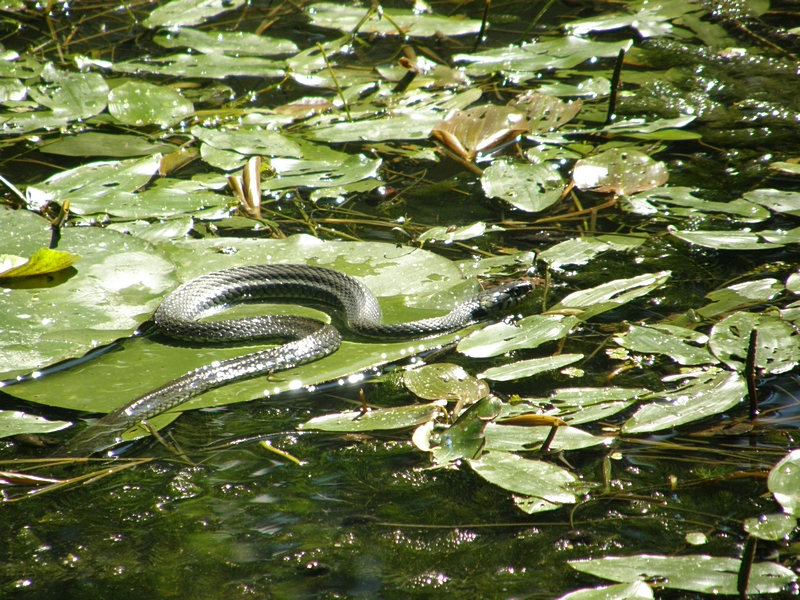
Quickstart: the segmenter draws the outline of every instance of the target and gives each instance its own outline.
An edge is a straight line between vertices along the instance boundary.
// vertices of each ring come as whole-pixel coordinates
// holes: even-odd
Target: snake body
[[[281,338],[288,341],[284,344],[199,368],[139,397],[101,418],[67,443],[58,454],[63,456],[88,455],[120,443],[119,434],[134,425],[177,406],[198,395],[226,384],[264,374],[286,370],[321,358],[337,350],[341,342],[341,335],[334,327],[313,319],[290,316],[262,316],[216,321],[198,321],[198,317],[210,309],[237,302],[262,299],[307,301],[325,304],[336,312],[347,328],[358,336],[391,340],[432,337],[457,330],[499,314],[513,306],[532,289],[528,281],[517,281],[484,291],[457,306],[447,315],[417,321],[393,324],[382,324],[381,309],[373,293],[359,280],[332,269],[308,265],[277,264],[234,267],[203,275],[180,286],[166,298],[155,312],[153,319],[160,330],[173,338],[191,341],[214,342],[242,341],[263,338]]]

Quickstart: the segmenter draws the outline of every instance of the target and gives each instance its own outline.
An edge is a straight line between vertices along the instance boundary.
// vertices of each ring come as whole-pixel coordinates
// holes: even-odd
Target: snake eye
[[[528,281],[523,280],[511,282],[483,292],[479,297],[481,307],[486,314],[489,315],[506,311],[512,308],[531,292],[532,288],[532,284]]]

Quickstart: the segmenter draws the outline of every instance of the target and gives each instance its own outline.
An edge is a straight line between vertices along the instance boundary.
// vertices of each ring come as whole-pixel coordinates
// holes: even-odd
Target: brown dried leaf
[[[456,111],[434,127],[432,134],[451,150],[468,161],[473,161],[477,154],[493,149],[528,131],[528,123],[523,112],[512,107],[504,106],[485,105],[464,111]]]

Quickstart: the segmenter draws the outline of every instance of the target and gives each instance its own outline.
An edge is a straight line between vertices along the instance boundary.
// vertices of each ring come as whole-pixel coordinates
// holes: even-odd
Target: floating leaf
[[[29,434],[48,433],[61,430],[68,427],[73,423],[66,421],[50,421],[42,417],[32,415],[19,411],[14,411],[0,410],[0,438],[24,434]]]
[[[664,163],[655,161],[644,153],[633,150],[614,148],[597,155],[577,161],[573,170],[573,179],[575,186],[582,190],[589,190],[597,192],[612,193],[623,196],[650,189],[663,185],[668,180],[668,173]]]
[[[709,346],[714,355],[734,369],[743,371],[748,351],[750,333],[754,328],[758,330],[755,364],[767,374],[778,374],[790,371],[800,362],[800,336],[790,324],[772,315],[737,312],[718,323],[711,330]]]
[[[242,127],[238,129],[226,131],[221,131],[194,125],[191,130],[192,135],[203,142],[221,150],[231,150],[243,155],[254,155],[288,157],[299,158],[303,156],[300,146],[295,142],[274,131],[267,131],[259,127]]]
[[[38,150],[43,153],[67,156],[101,156],[122,158],[142,156],[146,156],[157,153],[169,153],[177,148],[171,144],[149,142],[146,138],[134,135],[114,134],[109,134],[93,132],[87,132],[70,136],[66,136],[56,141],[43,144],[39,146]]]
[[[235,56],[263,56],[294,53],[299,49],[291,40],[274,38],[240,31],[229,32],[223,31],[203,31],[187,28],[164,30],[152,38],[155,43],[166,48],[188,47],[206,54],[227,54]]]
[[[360,33],[377,33],[385,35],[399,35],[417,37],[430,37],[436,35],[454,36],[478,33],[482,23],[478,20],[451,18],[428,14],[420,14],[415,11],[400,9],[384,9],[379,13],[374,13],[363,25],[361,22],[367,14],[367,8],[358,8],[323,2],[310,5],[306,9],[312,25],[319,27],[337,29],[348,34],[361,24]],[[380,14],[385,14],[388,18],[381,18]],[[401,31],[396,30],[399,26]]]
[[[454,112],[433,128],[432,135],[456,154],[469,161],[473,160],[480,154],[486,153],[512,140],[528,130],[529,125],[523,111],[508,106],[485,105],[466,110]]]
[[[166,4],[156,8],[142,24],[146,27],[151,28],[163,26],[180,26],[195,25],[203,22],[224,12],[238,8],[245,4],[245,0],[173,0]]]
[[[548,341],[560,339],[580,322],[576,317],[559,315],[534,315],[523,319],[514,325],[503,323],[496,323],[470,335],[458,344],[458,351],[468,356],[484,358],[506,353],[516,349],[527,348],[535,348]]]
[[[428,365],[406,372],[403,378],[404,385],[417,396],[424,399],[433,400],[461,401],[468,403],[473,403],[489,395],[489,386],[468,374],[461,366],[447,363],[438,364]]]
[[[741,563],[739,559],[701,555],[679,556],[637,555],[631,556],[567,561],[571,567],[581,572],[620,582],[633,582],[645,579],[656,581],[662,587],[716,595],[738,595],[737,581]],[[776,563],[763,562],[752,565],[746,594],[779,593],[783,587],[796,580],[796,575],[790,570]]]
[[[800,516],[800,450],[793,450],[773,467],[768,476],[767,482],[769,491],[773,493],[775,499],[788,513],[794,517]]]
[[[570,311],[581,310],[581,319],[585,320],[600,313],[619,307],[636,298],[647,294],[661,286],[669,279],[671,272],[667,271],[645,274],[633,278],[616,280],[603,284],[593,288],[571,293],[547,312],[555,313],[562,311]]]
[[[483,222],[478,222],[461,227],[433,227],[422,234],[416,240],[421,243],[427,241],[440,241],[446,244],[452,243],[455,241],[462,241],[482,236],[487,231],[487,225]],[[503,231],[503,228],[493,226],[490,231]]]
[[[437,465],[445,465],[464,458],[469,459],[475,458],[480,454],[485,442],[484,430],[488,423],[500,413],[502,404],[496,397],[491,396],[482,399],[465,410],[451,426],[441,431],[434,431],[430,439],[433,459]]]
[[[544,133],[556,130],[571,120],[580,112],[582,105],[581,100],[564,102],[556,97],[538,92],[526,92],[515,99],[512,106],[524,111],[529,124],[528,133],[533,134]]]
[[[650,390],[643,388],[625,388],[609,387],[603,388],[580,387],[576,388],[561,388],[548,398],[524,398],[525,402],[509,405],[504,408],[501,418],[505,418],[532,413],[537,414],[545,413],[553,417],[560,418],[571,425],[592,422],[604,419],[625,409],[633,404],[642,396],[650,394]]]
[[[762,241],[758,234],[747,231],[684,231],[669,229],[669,233],[675,237],[689,243],[711,248],[723,250],[753,250],[772,249],[781,247],[783,243],[769,243]]]
[[[490,368],[479,375],[478,377],[491,380],[500,381],[507,381],[532,376],[544,372],[561,368],[578,361],[585,356],[582,354],[563,354],[555,356],[520,361],[499,367]]]
[[[706,12],[703,6],[678,0],[668,0],[656,3],[635,2],[625,5],[631,14],[612,13],[608,15],[573,21],[565,24],[565,28],[573,35],[584,36],[591,32],[606,31],[629,27],[635,28],[643,38],[664,36],[670,34],[672,30],[671,20],[692,12]]]
[[[67,252],[44,248],[40,248],[28,259],[0,254],[0,279],[24,277],[39,275],[56,272],[71,266],[80,259],[80,255]]]
[[[642,581],[636,581],[636,582],[580,589],[560,597],[556,600],[651,600],[654,598],[652,588],[646,583]]]
[[[129,81],[111,91],[108,97],[108,103],[109,112],[117,119],[124,124],[138,126],[154,124],[167,127],[177,123],[195,112],[193,104],[176,91],[167,87],[154,85],[143,81]]]
[[[599,254],[611,250],[628,250],[643,244],[646,238],[631,236],[606,236],[575,238],[566,240],[548,248],[539,254],[538,258],[547,262],[551,269],[559,269],[565,265],[583,265]]]
[[[532,497],[534,504],[526,506],[526,512],[530,513],[554,510],[567,503],[575,503],[577,499],[571,487],[578,482],[577,478],[566,470],[546,462],[522,458],[518,455],[506,452],[492,451],[484,454],[477,460],[470,460],[469,464],[476,473],[491,483],[509,491]]]
[[[707,299],[715,301],[710,304],[697,310],[698,314],[704,317],[709,318],[722,314],[728,313],[738,309],[764,303],[776,297],[784,291],[784,286],[774,278],[765,278],[754,281],[750,281],[732,285],[722,289],[713,291],[706,295]]]
[[[173,264],[144,241],[112,231],[89,227],[70,227],[63,230],[59,247],[67,251],[79,250],[82,257],[76,269],[29,277],[22,281],[10,279],[0,280],[3,301],[0,305],[0,321],[3,331],[0,341],[0,353],[3,357],[0,379],[18,375],[70,357],[79,356],[91,349],[132,333],[151,313],[165,293],[177,285]],[[49,239],[49,222],[29,211],[1,209],[0,214],[0,230],[16,232],[13,236],[4,236],[0,241],[0,252],[31,254]]]
[[[357,411],[350,411],[316,417],[299,426],[298,429],[305,430],[316,430],[332,432],[350,432],[379,431],[405,429],[425,423],[446,413],[439,404],[434,403],[422,405],[416,405],[373,410],[365,412]]]
[[[745,519],[744,524],[744,530],[750,535],[759,539],[778,541],[778,540],[787,539],[797,525],[797,519],[792,515],[780,513],[780,514],[767,514],[754,518]]]
[[[277,190],[293,188],[330,188],[349,185],[356,182],[378,177],[378,171],[382,163],[380,158],[369,158],[362,154],[350,155],[340,151],[324,160],[292,159],[285,158],[273,159],[270,164],[276,173],[275,177],[262,181],[262,188],[266,190]]]
[[[746,394],[746,384],[738,373],[722,372],[715,375],[711,374],[692,381],[684,387],[665,392],[657,392],[656,397],[663,398],[663,402],[643,406],[622,426],[621,433],[626,434],[648,433],[675,427],[721,413],[739,404]]]
[[[284,73],[285,63],[279,60],[272,60],[249,56],[231,57],[224,54],[201,54],[175,54],[163,57],[138,59],[114,63],[113,70],[118,72],[129,73],[148,73],[178,77],[203,78],[225,79],[232,76],[269,77],[282,77]]]
[[[487,425],[485,432],[486,443],[485,450],[515,451],[538,450],[551,433],[552,427],[546,426],[535,426],[531,427],[506,424],[495,422]],[[549,447],[553,451],[558,452],[570,450],[576,450],[595,446],[608,444],[613,439],[596,436],[575,427],[559,427]]]
[[[680,364],[685,365],[711,364],[718,362],[706,348],[688,345],[684,340],[705,344],[708,340],[707,336],[696,337],[692,330],[681,331],[681,328],[672,327],[668,328],[661,328],[657,325],[646,327],[631,325],[626,334],[613,338],[616,343],[630,350],[644,354],[665,354]]]
[[[549,163],[539,164],[516,163],[503,160],[498,160],[485,170],[481,178],[481,183],[485,194],[489,197],[500,197],[507,201],[517,208],[530,212],[539,212],[549,207],[559,200],[563,193],[565,185],[557,168]]]
[[[697,190],[685,187],[667,187],[643,192],[624,199],[621,203],[622,208],[634,213],[647,216],[660,213],[670,216],[674,215],[688,217],[697,216],[701,214],[712,214],[719,213],[732,215],[735,220],[746,222],[760,222],[770,217],[769,211],[755,203],[740,199],[727,202],[717,202],[707,201],[696,197],[691,193]]]

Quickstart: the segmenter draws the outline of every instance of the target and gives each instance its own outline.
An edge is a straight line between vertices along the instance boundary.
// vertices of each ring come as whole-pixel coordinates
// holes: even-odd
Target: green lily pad
[[[299,426],[300,430],[317,430],[331,432],[351,432],[380,431],[406,429],[431,421],[436,417],[446,414],[443,408],[437,403],[421,405],[415,405],[374,410],[365,412],[357,411],[350,411],[316,417]]]
[[[764,242],[758,234],[747,231],[705,231],[701,230],[685,231],[670,229],[669,234],[688,243],[721,250],[753,250],[772,249],[782,247],[783,243],[772,243]]]
[[[227,11],[235,9],[245,4],[245,0],[173,0],[166,4],[156,8],[142,24],[147,28],[196,25]]]
[[[490,396],[480,400],[465,410],[452,425],[440,431],[434,431],[430,439],[429,444],[433,445],[432,456],[435,463],[440,466],[444,466],[465,458],[470,459],[476,458],[481,452],[485,443],[484,431],[490,421],[496,417],[501,411],[502,402],[495,397]]]
[[[152,38],[155,43],[166,48],[175,48],[184,47],[191,48],[205,54],[216,54],[220,53],[238,56],[265,56],[294,53],[298,50],[296,44],[290,40],[275,38],[238,31],[231,32],[221,31],[203,31],[187,28],[180,28],[161,31]]]
[[[110,113],[123,124],[138,126],[154,124],[166,127],[173,125],[194,113],[194,106],[178,92],[168,87],[155,85],[141,81],[129,81],[111,91],[108,96],[108,108]]]
[[[158,153],[170,153],[178,148],[170,144],[149,142],[143,137],[131,135],[88,132],[64,137],[57,141],[41,144],[38,149],[41,153],[68,156],[100,156],[122,158],[142,156],[147,156]]]
[[[516,454],[498,451],[492,451],[486,453],[476,460],[468,461],[474,471],[489,482],[509,491],[535,498],[535,506],[529,506],[527,512],[531,513],[558,509],[564,504],[576,503],[577,498],[571,487],[578,482],[577,478],[568,471],[547,462],[522,458]]]
[[[671,274],[670,270],[661,272],[645,274],[627,279],[614,280],[587,290],[583,290],[570,294],[548,311],[552,313],[580,310],[581,320],[586,320],[596,315],[623,305],[638,297],[645,295],[665,284]]]
[[[221,131],[200,126],[194,126],[191,130],[192,135],[203,142],[221,150],[229,150],[244,155],[276,156],[300,158],[304,155],[298,144],[277,132],[264,130],[258,127],[242,127],[238,129],[227,131]]]
[[[507,381],[532,376],[544,372],[559,369],[573,363],[583,359],[584,354],[563,354],[557,356],[526,360],[488,369],[478,376],[481,378],[498,381]]]
[[[529,212],[540,212],[557,202],[563,193],[565,185],[557,168],[549,163],[537,164],[525,164],[498,160],[485,170],[481,178],[481,183],[485,194],[489,197],[500,197],[519,209]]]
[[[487,425],[484,432],[486,441],[485,450],[522,451],[538,450],[550,434],[552,428],[548,426],[519,426],[494,422]],[[561,426],[557,431],[550,445],[550,450],[557,452],[571,450],[576,450],[601,445],[607,445],[613,439],[596,436],[575,427]]]
[[[768,476],[767,483],[769,491],[774,495],[776,501],[791,515],[795,517],[800,516],[800,450],[793,450],[773,467]]]
[[[282,240],[236,239],[189,240],[161,246],[184,281],[210,271],[243,264],[276,263],[307,263],[330,267],[361,278],[382,301],[386,322],[408,321],[440,314],[474,294],[480,288],[476,282],[463,282],[459,269],[450,261],[427,251],[374,242],[354,243],[327,243],[307,235],[298,235]],[[107,354],[68,370],[14,386],[13,394],[27,400],[71,409],[95,412],[107,412],[149,391],[160,382],[166,382],[202,365],[248,353],[266,346],[253,343],[235,347],[191,344],[138,337],[124,341],[124,350]],[[271,377],[254,378],[207,392],[178,407],[172,413],[264,398],[283,392],[313,387],[323,382],[356,383],[364,379],[361,373],[458,339],[458,333],[437,338],[403,342],[379,343],[346,340],[338,351],[323,359]],[[247,304],[237,307],[238,315],[265,312],[265,306]],[[301,315],[327,319],[327,314],[306,308]],[[280,311],[298,314],[297,306]],[[407,305],[413,301],[419,307],[411,309]]]
[[[800,193],[792,191],[786,191],[766,188],[753,190],[744,194],[743,197],[747,201],[761,205],[776,213],[784,213],[797,216],[800,215]]]
[[[646,583],[641,581],[636,582],[617,584],[609,586],[601,586],[594,588],[586,588],[574,591],[560,597],[556,600],[652,600],[654,597],[652,588]]]
[[[29,434],[48,433],[60,430],[69,427],[72,423],[68,421],[50,421],[42,417],[32,415],[19,411],[12,411],[0,410],[0,438],[24,434]]]
[[[723,372],[716,374],[708,374],[692,381],[687,385],[674,390],[656,393],[655,396],[662,398],[664,402],[645,405],[626,421],[621,430],[622,434],[636,434],[653,432],[671,428],[715,415],[730,409],[739,404],[746,394],[746,384],[738,373]]]
[[[424,399],[433,400],[462,401],[468,403],[473,403],[488,395],[489,391],[488,385],[467,373],[461,366],[449,363],[438,363],[431,365],[426,365],[405,373],[403,379],[404,385],[417,396]]]
[[[693,346],[680,338],[684,332],[679,328],[662,329],[658,326],[646,327],[630,325],[628,331],[623,335],[615,337],[614,341],[625,348],[643,354],[662,354],[668,356],[680,364],[687,365],[712,364],[719,361],[704,347]],[[685,330],[685,334],[689,341],[705,344],[708,340],[707,335],[697,338],[692,330]]]
[[[436,35],[454,36],[478,33],[482,23],[478,20],[451,18],[400,9],[382,9],[381,13],[376,13],[361,26],[360,32],[366,34],[377,33],[385,35],[398,35],[416,37],[428,37]],[[346,33],[353,31],[367,13],[367,8],[358,8],[325,2],[309,5],[306,10],[313,26],[336,29]],[[381,18],[379,14],[385,14],[388,18]],[[398,31],[396,26],[400,27],[402,31]]]
[[[622,557],[608,557],[596,559],[567,561],[571,567],[581,572],[620,582],[629,582],[640,581],[644,579],[655,580],[663,587],[716,595],[738,595],[737,580],[741,563],[739,559],[701,555],[677,556],[637,555]],[[784,586],[796,580],[796,575],[790,570],[776,563],[763,562],[753,564],[746,594],[779,593]]]
[[[692,193],[697,190],[685,187],[667,187],[643,192],[623,200],[620,205],[625,209],[636,214],[648,216],[658,214],[669,216],[696,217],[705,214],[724,214],[731,215],[734,220],[751,223],[763,221],[770,217],[770,212],[758,204],[750,201],[739,199],[728,202],[714,202],[695,197]]]
[[[458,351],[468,356],[484,358],[495,356],[521,348],[535,348],[546,342],[560,339],[567,335],[580,321],[576,317],[559,315],[535,315],[523,319],[514,325],[503,323],[493,324],[467,337],[458,344]]]
[[[791,515],[782,513],[776,514],[767,514],[754,518],[745,519],[744,524],[744,530],[750,535],[759,539],[770,540],[775,541],[785,539],[791,534],[797,525],[797,521],[795,517]]]
[[[712,328],[709,341],[709,347],[716,356],[730,367],[739,371],[743,370],[748,352],[750,333],[754,328],[758,331],[755,361],[755,365],[767,374],[778,374],[790,371],[800,362],[800,337],[790,324],[779,318],[771,315],[737,312],[718,323]]]
[[[729,286],[723,289],[713,291],[705,297],[714,302],[697,310],[698,314],[706,318],[710,318],[722,314],[728,313],[741,308],[751,306],[769,301],[784,291],[784,285],[772,278],[764,278],[759,280],[740,283]]]
[[[12,377],[70,357],[79,356],[91,349],[132,333],[154,310],[162,296],[177,285],[174,268],[170,261],[144,241],[100,228],[76,227],[63,229],[59,247],[67,251],[79,251],[83,259],[73,268],[45,275],[36,275],[17,280],[11,279],[0,280],[3,301],[0,305],[0,322],[4,331],[0,338],[0,353],[4,357],[0,379]],[[19,254],[31,253],[49,240],[49,224],[47,220],[27,211],[13,211],[0,209],[0,229],[14,232],[14,236],[5,236],[0,241],[0,252]]]

